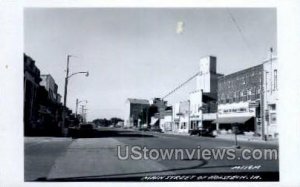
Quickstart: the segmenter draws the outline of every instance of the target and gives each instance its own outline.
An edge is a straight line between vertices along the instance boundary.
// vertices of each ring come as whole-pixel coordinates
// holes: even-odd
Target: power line
[[[198,72],[192,76],[184,82],[171,91],[163,97],[161,98],[164,99],[175,92],[176,91],[182,87],[197,76],[198,76],[200,72]]]
[[[226,9],[228,14],[231,19],[231,20],[234,24],[238,31],[243,41],[248,49],[252,56],[253,58],[254,56],[254,55],[251,49],[250,50],[250,46],[242,30],[234,16],[230,11],[229,9]]]

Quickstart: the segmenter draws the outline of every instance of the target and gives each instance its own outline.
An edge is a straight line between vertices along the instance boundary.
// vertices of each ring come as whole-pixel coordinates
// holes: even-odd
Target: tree
[[[110,119],[110,121],[112,125],[115,125],[119,122],[123,122],[125,120],[121,120],[123,119],[116,117],[114,117]]]

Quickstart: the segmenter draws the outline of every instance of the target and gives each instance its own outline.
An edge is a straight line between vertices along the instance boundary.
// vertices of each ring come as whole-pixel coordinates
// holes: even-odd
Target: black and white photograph
[[[276,35],[276,9],[271,8],[31,8],[25,8],[24,16],[24,147],[25,181],[231,181],[279,181],[278,126],[277,120],[278,82]]]
[[[197,6],[172,3],[141,3],[132,4],[73,1],[39,2],[30,1],[21,3],[10,2],[0,3],[0,25],[8,31],[0,32],[0,48],[7,57],[0,60],[0,92],[1,116],[0,135],[1,143],[0,182],[7,186],[53,185],[58,186],[139,185],[200,185],[297,186],[300,182],[297,175],[299,168],[298,158],[300,153],[299,128],[300,81],[298,75],[299,64],[295,63],[300,53],[291,46],[300,42],[294,35],[293,29],[300,30],[296,24],[297,3],[260,4],[226,3],[222,6],[217,3],[201,3]]]

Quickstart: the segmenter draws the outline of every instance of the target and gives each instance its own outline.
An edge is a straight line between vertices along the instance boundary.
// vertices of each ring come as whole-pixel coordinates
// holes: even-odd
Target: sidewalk
[[[237,140],[239,141],[248,142],[252,142],[266,144],[278,145],[279,144],[278,139],[271,138],[266,141],[262,140],[262,137],[256,137],[252,135],[237,135]],[[233,140],[235,139],[235,135],[233,134],[219,134],[214,138],[219,139],[229,140]]]
[[[237,135],[237,140],[241,142],[247,142],[263,144],[270,145],[278,145],[279,143],[278,139],[271,138],[266,141],[262,140],[262,138],[260,137],[256,137],[252,135]],[[219,134],[214,137],[214,138],[220,140],[235,141],[235,135],[233,134]],[[183,136],[194,137],[195,135],[194,136],[190,136],[188,133],[178,132],[174,132],[168,131],[170,132],[165,132],[162,134],[177,136]]]

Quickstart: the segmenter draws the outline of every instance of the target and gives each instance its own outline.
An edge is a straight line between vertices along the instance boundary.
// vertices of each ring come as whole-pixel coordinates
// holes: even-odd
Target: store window
[[[276,110],[276,104],[271,104],[269,105],[270,109],[271,110]]]

